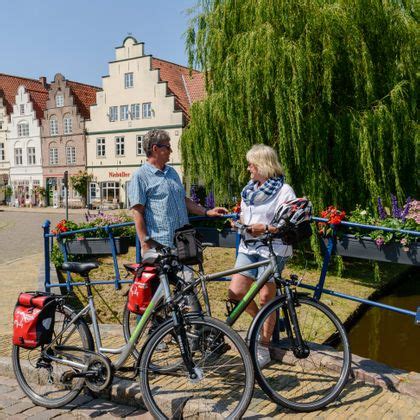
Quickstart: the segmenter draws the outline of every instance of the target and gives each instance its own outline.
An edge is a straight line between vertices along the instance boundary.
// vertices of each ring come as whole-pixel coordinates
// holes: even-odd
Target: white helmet
[[[271,223],[272,225],[276,226],[289,225],[293,225],[297,226],[303,222],[311,220],[312,210],[312,204],[308,199],[304,198],[296,198],[296,199],[288,201],[282,204],[277,211]]]

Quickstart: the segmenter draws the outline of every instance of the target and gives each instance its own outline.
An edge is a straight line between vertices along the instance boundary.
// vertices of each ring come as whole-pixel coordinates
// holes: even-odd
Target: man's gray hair
[[[167,131],[160,129],[153,129],[146,133],[146,134],[143,139],[143,148],[145,152],[147,157],[151,156],[152,150],[152,146],[155,145],[165,144],[169,142],[170,141],[170,137]]]

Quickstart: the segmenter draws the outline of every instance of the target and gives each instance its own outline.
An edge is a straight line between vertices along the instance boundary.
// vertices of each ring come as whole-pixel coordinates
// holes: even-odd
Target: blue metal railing
[[[98,285],[113,284],[116,289],[120,288],[121,284],[132,283],[132,280],[121,280],[118,264],[116,247],[112,229],[121,227],[134,226],[133,222],[98,227],[88,228],[56,234],[50,232],[50,221],[47,220],[43,225],[44,235],[45,277],[45,290],[49,290],[54,287],[63,287],[63,283],[55,283],[51,284],[50,265],[50,251],[51,253],[54,238],[56,238],[64,257],[64,261],[68,261],[68,256],[67,249],[60,239],[80,233],[96,231],[100,229],[104,229],[109,237],[115,273],[115,280],[92,280],[91,284]],[[323,293],[345,299],[354,301],[376,307],[415,317],[419,317],[420,309],[416,312],[349,295],[324,288],[325,281],[329,263],[333,252],[336,239],[335,232],[333,228],[334,235],[329,238],[318,282],[316,286],[300,283],[300,287],[314,291],[314,298],[319,300]],[[396,232],[405,234],[409,234],[415,237],[420,237],[420,232],[415,231],[394,229],[390,228],[371,225],[366,225],[343,221],[339,226],[346,227],[354,227],[369,230],[380,230],[390,232]],[[65,286],[69,292],[72,287],[83,285],[83,282],[71,282],[71,276],[68,271]],[[138,264],[141,260],[141,254],[140,243],[136,235],[136,261]],[[328,222],[326,218],[313,217],[313,222]],[[237,214],[231,214],[220,217],[223,218],[237,218]],[[209,220],[209,218],[203,217],[192,217],[191,220]],[[238,247],[240,235],[237,235],[236,242],[236,250]]]

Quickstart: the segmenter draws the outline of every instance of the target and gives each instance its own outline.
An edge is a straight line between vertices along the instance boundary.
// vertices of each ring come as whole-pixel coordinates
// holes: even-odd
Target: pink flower
[[[380,237],[375,240],[376,245],[380,248],[384,243],[384,239]]]

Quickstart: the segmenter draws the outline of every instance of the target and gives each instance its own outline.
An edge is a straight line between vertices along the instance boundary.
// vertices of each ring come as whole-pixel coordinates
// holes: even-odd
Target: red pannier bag
[[[128,271],[134,274],[135,272],[135,278],[133,283],[130,288],[128,295],[128,302],[127,307],[129,311],[141,315],[145,312],[157,289],[159,284],[159,280],[157,267],[140,264],[127,264],[125,266]]]
[[[54,328],[54,323],[56,303],[55,297],[49,294],[42,292],[25,292],[20,294],[14,311],[13,332],[13,344],[24,348],[31,349],[35,348],[43,344],[47,344],[51,342]]]

